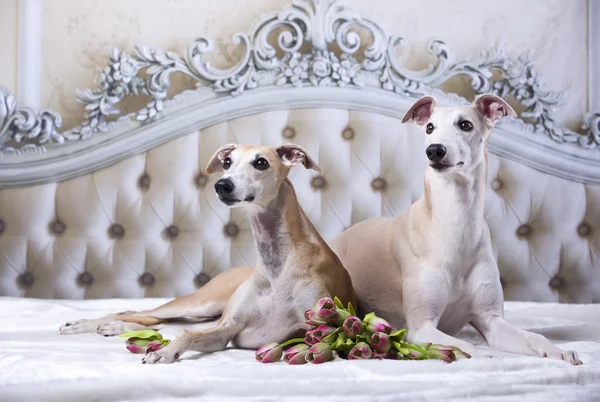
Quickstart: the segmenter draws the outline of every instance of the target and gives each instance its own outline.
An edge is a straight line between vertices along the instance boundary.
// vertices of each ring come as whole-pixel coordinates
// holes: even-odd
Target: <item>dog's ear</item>
[[[428,96],[424,96],[415,102],[413,106],[407,111],[402,120],[402,123],[405,123],[409,121],[414,121],[416,124],[421,125],[425,124],[429,119],[434,109],[437,105],[435,98]]]
[[[210,160],[205,171],[209,174],[223,171],[223,161],[237,148],[238,144],[227,144],[218,149],[213,155]]]
[[[493,124],[497,123],[501,119],[506,116],[516,117],[517,115],[510,105],[503,99],[495,95],[489,94],[481,94],[474,100],[473,104],[480,114],[488,121]]]
[[[278,156],[287,167],[292,167],[301,162],[306,169],[311,169],[320,172],[321,170],[317,164],[308,154],[305,149],[300,146],[293,144],[285,144],[276,148],[275,151]]]

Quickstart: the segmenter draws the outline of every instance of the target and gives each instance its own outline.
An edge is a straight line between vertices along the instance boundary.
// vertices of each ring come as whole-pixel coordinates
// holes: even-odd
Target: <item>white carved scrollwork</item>
[[[191,44],[183,55],[149,47],[138,47],[132,55],[116,49],[111,52],[107,65],[98,75],[99,88],[78,91],[78,100],[85,108],[85,117],[80,126],[59,134],[61,119],[58,114],[50,111],[36,112],[27,108],[18,109],[12,96],[5,88],[0,91],[0,153],[44,152],[49,146],[65,145],[71,141],[80,141],[108,130],[107,117],[122,114],[117,104],[127,97],[145,95],[153,99],[131,117],[142,123],[154,121],[162,116],[172,73],[186,74],[197,82],[198,90],[209,90],[219,94],[234,96],[259,87],[349,86],[374,88],[415,97],[426,94],[454,76],[467,76],[475,93],[492,92],[504,97],[510,95],[525,107],[520,117],[529,131],[543,134],[555,141],[571,143],[587,149],[600,147],[599,113],[585,116],[581,134],[555,124],[554,110],[564,99],[566,93],[548,91],[542,78],[535,68],[530,55],[510,57],[499,47],[469,60],[456,62],[454,53],[443,41],[431,40],[427,49],[438,61],[420,72],[406,69],[395,56],[396,47],[404,45],[406,39],[390,37],[376,24],[334,0],[294,0],[292,5],[260,19],[248,35],[240,33],[233,38],[235,45],[243,47],[242,57],[234,66],[224,69],[215,68],[202,57],[213,50],[215,42],[201,37]],[[499,73],[500,79],[494,79],[494,72]]]

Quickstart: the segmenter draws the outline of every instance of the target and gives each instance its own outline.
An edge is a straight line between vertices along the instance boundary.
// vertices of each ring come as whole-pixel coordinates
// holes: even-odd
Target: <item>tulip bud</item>
[[[373,353],[371,347],[367,343],[363,342],[359,342],[352,348],[348,354],[348,360],[370,359]]]
[[[281,358],[283,354],[283,351],[280,345],[277,343],[272,342],[272,343],[267,344],[262,347],[256,351],[256,356],[255,354],[257,360],[263,363],[269,363],[278,362]]]
[[[310,331],[307,331],[304,338],[304,341],[307,345],[311,346],[318,342],[315,339],[314,341],[312,330],[308,330]]]
[[[347,336],[353,339],[358,335],[362,333],[362,324],[361,320],[357,317],[354,316],[350,316],[344,320],[343,325],[343,329]]]
[[[310,348],[307,352],[305,357],[307,362],[315,364],[323,363],[329,361],[333,359],[333,352],[329,344],[323,343],[317,343],[310,347]]]
[[[312,326],[318,326],[323,324],[327,324],[327,320],[323,319],[319,317],[316,311],[312,310],[307,310],[305,313],[305,319],[306,323]]]
[[[151,342],[146,346],[145,351],[146,354],[152,352],[154,352],[164,347],[166,345],[161,341],[156,340]]]
[[[363,321],[365,328],[369,331],[374,333],[377,332],[383,332],[387,334],[391,333],[393,329],[391,325],[385,320],[377,316],[373,313],[368,313],[365,317]]]
[[[418,351],[413,349],[410,349],[408,354],[407,357],[408,359],[415,360],[421,360],[426,359],[425,352]]]
[[[330,323],[336,326],[343,326],[344,321],[351,316],[349,312],[345,310],[338,309],[335,313],[334,315],[333,315],[328,319],[329,323]]]
[[[145,347],[134,343],[126,345],[126,349],[135,354],[141,354],[146,353],[145,351]]]
[[[308,332],[311,332],[312,338],[315,342],[314,343],[322,342],[324,338],[336,331],[336,328],[330,326],[324,325],[321,325]]]
[[[321,298],[317,303],[314,308],[314,310],[319,318],[324,319],[328,321],[336,315],[336,306],[334,301],[330,298]]]
[[[453,351],[452,347],[448,347],[441,345],[437,345],[433,344],[427,351],[426,354],[427,358],[441,360],[447,363],[449,363],[456,360],[456,357]]]
[[[306,355],[309,349],[309,345],[302,343],[293,346],[285,350],[283,356],[283,360],[289,364],[296,365],[303,364],[307,363],[306,359]]]
[[[146,339],[134,337],[132,337],[128,339],[126,341],[126,349],[130,351],[131,353],[140,354],[145,353],[146,346],[153,341]]]
[[[380,332],[375,332],[371,337],[371,343],[373,350],[378,353],[385,354],[390,350],[392,345],[389,337],[386,333]]]
[[[467,353],[456,347],[452,347],[453,351],[454,354],[457,360],[465,358],[470,359],[471,357],[471,355]]]

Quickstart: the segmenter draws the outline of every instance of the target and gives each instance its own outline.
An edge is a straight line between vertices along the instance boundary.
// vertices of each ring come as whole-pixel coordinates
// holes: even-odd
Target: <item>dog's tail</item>
[[[178,321],[182,319],[201,320],[215,319],[223,313],[229,299],[241,284],[248,279],[253,271],[253,266],[241,266],[232,268],[222,272],[197,291],[191,294],[179,297],[154,309],[137,312],[124,312],[116,315],[114,319],[126,322],[136,323],[145,326],[152,326],[168,322]]]

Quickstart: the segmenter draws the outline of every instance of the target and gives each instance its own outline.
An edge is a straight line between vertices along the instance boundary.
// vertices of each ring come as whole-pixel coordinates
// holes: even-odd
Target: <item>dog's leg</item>
[[[422,267],[419,276],[412,278],[403,278],[403,306],[405,313],[407,325],[407,338],[412,343],[422,343],[426,342],[457,347],[473,357],[490,357],[470,343],[445,334],[436,327],[446,307],[449,294],[448,283],[439,270]],[[420,278],[427,278],[425,285]]]
[[[473,275],[476,286],[472,286],[473,294],[474,317],[471,324],[485,339],[489,346],[494,349],[513,353],[552,358],[569,362],[575,365],[582,364],[576,353],[562,350],[556,347],[544,336],[526,331],[515,327],[505,321],[504,316],[504,299],[500,282],[498,267],[494,257],[491,253],[486,253],[479,264],[475,268]]]
[[[60,334],[98,333],[107,336],[118,335],[125,332],[125,328],[133,330],[140,329],[159,329],[165,326],[165,321],[172,321],[181,318],[210,319],[221,315],[229,297],[233,294],[240,284],[248,278],[252,272],[253,267],[236,267],[225,271],[218,275],[195,293],[177,298],[154,309],[140,312],[130,311],[108,315],[95,319],[87,320],[85,319],[69,322],[60,327]]]
[[[553,345],[548,339],[541,335],[523,330],[515,327],[510,324],[499,314],[492,314],[476,319],[472,324],[482,335],[491,348],[513,353],[549,358],[566,361],[574,365],[578,365],[582,364],[576,352],[563,350]]]
[[[250,279],[241,285],[230,299],[219,323],[214,327],[204,331],[196,332],[185,332],[175,338],[173,342],[158,351],[147,354],[143,359],[143,363],[153,364],[160,363],[171,363],[178,359],[184,352],[191,350],[208,353],[224,350],[232,339],[243,330],[249,320],[257,314],[256,306],[253,299],[254,291],[253,285]]]

